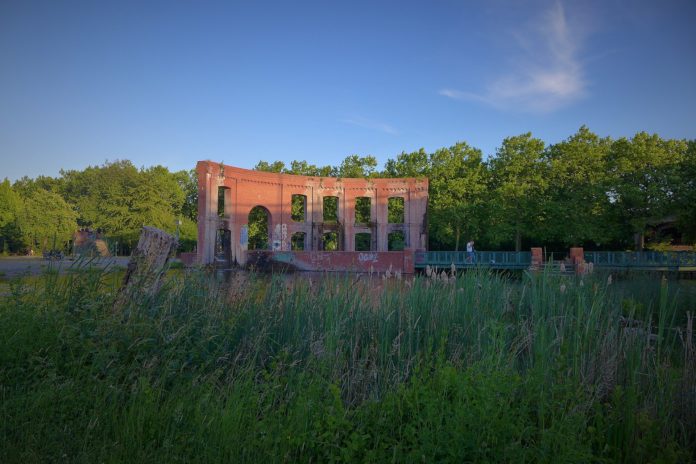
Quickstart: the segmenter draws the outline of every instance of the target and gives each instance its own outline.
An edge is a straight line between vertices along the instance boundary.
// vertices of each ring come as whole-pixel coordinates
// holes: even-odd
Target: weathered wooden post
[[[156,228],[145,226],[142,230],[138,244],[129,261],[125,276],[114,306],[115,311],[123,309],[131,299],[137,296],[152,296],[158,291],[161,285],[161,279],[166,269],[166,265],[174,254],[178,244],[176,238]]]

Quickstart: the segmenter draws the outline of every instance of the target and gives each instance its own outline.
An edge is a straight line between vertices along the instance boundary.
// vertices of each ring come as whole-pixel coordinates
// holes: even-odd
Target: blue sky
[[[432,150],[464,140],[491,156],[505,137],[530,131],[550,144],[565,139],[584,124],[601,136],[630,136],[643,130],[669,138],[696,139],[696,1],[469,1],[231,2],[185,1],[91,2],[3,0],[0,6],[0,178],[57,174],[61,168],[78,169],[116,159],[130,159],[138,166],[161,164],[175,170],[192,168],[200,158],[250,168],[259,160],[304,160],[316,164],[338,164],[347,154],[375,155],[381,163],[403,151]]]

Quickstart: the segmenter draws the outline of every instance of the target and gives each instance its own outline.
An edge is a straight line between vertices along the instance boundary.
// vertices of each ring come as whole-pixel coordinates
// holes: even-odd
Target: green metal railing
[[[472,260],[465,251],[428,251],[428,252],[415,252],[415,268],[424,268],[427,266],[443,268],[449,267],[453,264],[458,268],[466,268],[478,266],[499,269],[527,269],[531,264],[531,252],[483,251],[476,251]]]
[[[584,251],[584,258],[586,262],[591,263],[596,267],[607,268],[621,268],[652,269],[661,268],[674,269],[696,267],[696,252],[666,252],[644,251],[642,252]]]
[[[696,252],[662,252],[646,251],[642,252],[586,251],[583,256],[587,263],[592,263],[595,268],[648,270],[652,269],[679,270],[685,271],[696,270]],[[478,266],[499,269],[528,269],[531,265],[531,252],[477,251],[473,260],[463,251],[429,251],[415,253],[415,268],[424,268],[428,266],[442,268],[449,267],[453,264],[458,268],[469,268]],[[568,256],[564,253],[547,253],[544,258],[544,264],[557,261]]]

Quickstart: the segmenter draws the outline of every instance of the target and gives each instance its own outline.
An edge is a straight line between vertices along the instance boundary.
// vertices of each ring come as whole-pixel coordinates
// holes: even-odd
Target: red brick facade
[[[425,250],[427,245],[427,228],[426,217],[428,194],[428,180],[412,178],[378,179],[314,177],[272,173],[242,169],[210,161],[201,161],[197,163],[198,185],[198,260],[199,264],[209,264],[220,260],[244,265],[247,258],[249,212],[256,206],[264,207],[268,214],[269,249],[276,251],[290,251],[293,234],[300,233],[295,238],[303,243],[305,251],[321,251],[323,234],[329,232],[338,233],[338,251],[355,251],[355,233],[370,233],[370,251],[387,252],[389,233],[399,231],[403,233],[406,250]],[[371,210],[370,221],[364,224],[355,224],[355,204],[358,197],[369,197]],[[403,197],[403,223],[388,223],[389,198]],[[325,222],[323,215],[324,197],[338,197],[338,221]],[[291,209],[293,195],[304,195],[304,220],[293,221]],[[225,195],[224,211],[218,211],[218,191]]]

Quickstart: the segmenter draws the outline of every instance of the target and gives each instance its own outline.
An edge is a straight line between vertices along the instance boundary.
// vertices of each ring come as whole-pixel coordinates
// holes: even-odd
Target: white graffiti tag
[[[361,263],[372,262],[377,262],[378,258],[377,253],[359,253],[358,257],[358,261]]]

